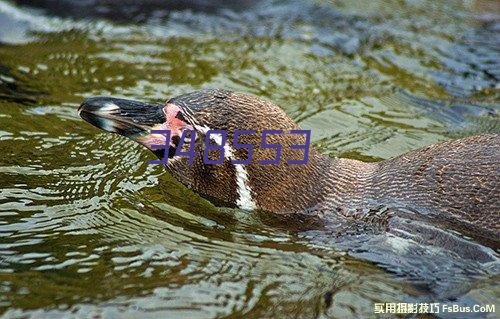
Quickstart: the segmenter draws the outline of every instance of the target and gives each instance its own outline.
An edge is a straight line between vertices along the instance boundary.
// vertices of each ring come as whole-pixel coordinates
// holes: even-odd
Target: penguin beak
[[[148,104],[136,101],[109,97],[92,97],[83,101],[78,110],[80,117],[91,124],[106,131],[119,134],[129,138],[145,146],[156,154],[159,151],[150,145],[156,144],[161,145],[166,143],[164,135],[152,134],[150,130],[164,129],[169,129],[165,126],[166,116],[163,110],[164,105],[156,104]]]
[[[78,110],[79,115],[86,121],[95,126],[106,131],[119,134],[133,139],[137,135],[141,135],[150,131],[155,126],[165,122],[165,115],[162,110],[163,105],[148,104],[136,101],[109,97],[92,97],[83,101]]]

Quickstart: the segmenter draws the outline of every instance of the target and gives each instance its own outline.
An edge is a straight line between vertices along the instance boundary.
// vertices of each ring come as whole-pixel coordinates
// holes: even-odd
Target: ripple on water
[[[316,146],[325,154],[375,161],[448,138],[464,128],[456,113],[437,118],[391,97],[397,87],[427,99],[472,98],[480,102],[494,102],[498,97],[498,16],[484,14],[472,7],[472,2],[436,1],[402,2],[360,1],[265,1],[246,3],[245,10],[158,10],[147,4],[155,1],[144,1],[133,10],[124,2],[111,16],[103,11],[109,4],[86,10],[54,10],[36,11],[14,5],[23,1],[0,1],[0,40],[4,44],[0,46],[0,192],[0,312],[5,317],[130,317],[178,317],[201,318],[226,316],[245,317],[371,317],[374,302],[429,302],[437,298],[420,283],[409,283],[365,260],[349,257],[339,244],[316,242],[292,232],[264,224],[260,217],[243,211],[216,208],[175,182],[162,168],[145,164],[151,155],[125,138],[100,132],[80,120],[75,109],[85,96],[110,94],[149,101],[162,101],[171,96],[197,89],[219,86],[251,93],[272,99],[304,127],[312,129]],[[441,278],[443,282],[456,281],[458,303],[491,303],[499,298],[494,269],[474,279],[472,286],[450,267],[453,278]],[[498,122],[479,116],[472,132],[498,131]],[[449,264],[432,259],[421,273]],[[134,23],[118,15],[128,9],[142,14],[132,15]],[[409,242],[393,240],[391,248],[409,249]],[[357,252],[364,255],[374,251],[360,244]],[[44,6],[45,2],[30,2],[32,6]]]

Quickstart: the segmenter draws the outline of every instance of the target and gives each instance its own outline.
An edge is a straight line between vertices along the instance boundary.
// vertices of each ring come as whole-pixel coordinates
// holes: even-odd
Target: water
[[[215,207],[179,184],[160,167],[145,164],[153,157],[145,149],[122,137],[97,130],[79,118],[75,110],[85,96],[110,95],[157,102],[176,95],[203,88],[223,87],[272,99],[305,128],[312,129],[314,146],[326,154],[370,161],[382,160],[428,144],[474,133],[500,131],[498,119],[478,114],[464,115],[434,101],[448,101],[453,105],[498,105],[500,69],[500,12],[496,1],[231,1],[190,1],[186,6],[175,0],[169,7],[157,0],[120,2],[96,1],[4,1],[0,3],[0,178],[0,313],[6,318],[106,317],[113,318],[305,317],[370,318],[376,302],[455,302],[462,305],[499,303],[498,271],[464,260],[447,268],[436,259],[422,259],[423,270],[442,272],[434,291],[424,284],[426,271],[412,279],[347,253],[349,247],[326,242],[255,213]],[[431,101],[427,107],[414,108],[408,100],[394,100],[393,93],[401,90]],[[481,268],[477,274],[460,271],[471,267]],[[457,314],[439,314],[443,317],[457,318]]]

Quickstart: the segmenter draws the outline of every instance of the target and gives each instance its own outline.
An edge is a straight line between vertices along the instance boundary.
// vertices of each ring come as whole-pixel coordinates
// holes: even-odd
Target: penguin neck
[[[361,202],[366,184],[373,169],[373,164],[347,159],[332,158],[312,152],[307,164],[301,165],[274,166],[270,165],[248,166],[249,180],[255,200],[260,208],[266,211],[285,214],[305,211],[316,208],[328,208],[343,207]]]

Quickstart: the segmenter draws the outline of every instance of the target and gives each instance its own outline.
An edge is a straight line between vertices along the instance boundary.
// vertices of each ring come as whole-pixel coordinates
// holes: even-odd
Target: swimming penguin
[[[307,150],[308,159],[306,164],[290,164],[286,160],[303,158],[304,149],[298,150],[293,145],[305,145],[306,136],[284,133],[301,129],[286,113],[273,103],[251,95],[218,89],[193,92],[173,98],[163,104],[148,104],[129,100],[107,97],[94,97],[86,99],[79,108],[80,117],[99,128],[128,137],[154,152],[159,158],[168,155],[166,168],[180,182],[205,197],[223,204],[249,210],[257,209],[287,216],[295,214],[321,214],[337,221],[374,220],[370,212],[375,211],[377,223],[402,215],[411,215],[410,219],[427,220],[489,243],[498,248],[500,221],[500,134],[483,134],[432,145],[378,163],[367,163],[351,159],[331,158],[320,154],[311,148]],[[225,141],[214,137],[214,141],[225,149],[223,163],[216,165],[205,163],[202,155],[206,148],[205,137],[210,130],[221,130],[227,133]],[[267,144],[281,144],[281,161],[273,165],[259,164],[259,161],[276,159],[277,149],[261,147],[263,130],[281,130],[283,134],[267,135]],[[253,146],[252,164],[241,164],[249,155],[248,148],[233,147],[235,130],[251,130],[256,134],[238,135],[238,143]],[[188,157],[174,156],[179,146],[186,152],[194,141],[195,156],[192,163]],[[164,136],[151,130],[170,130],[170,140],[166,142]],[[182,133],[187,129],[196,132],[192,140]],[[164,144],[163,149],[155,145]]]

